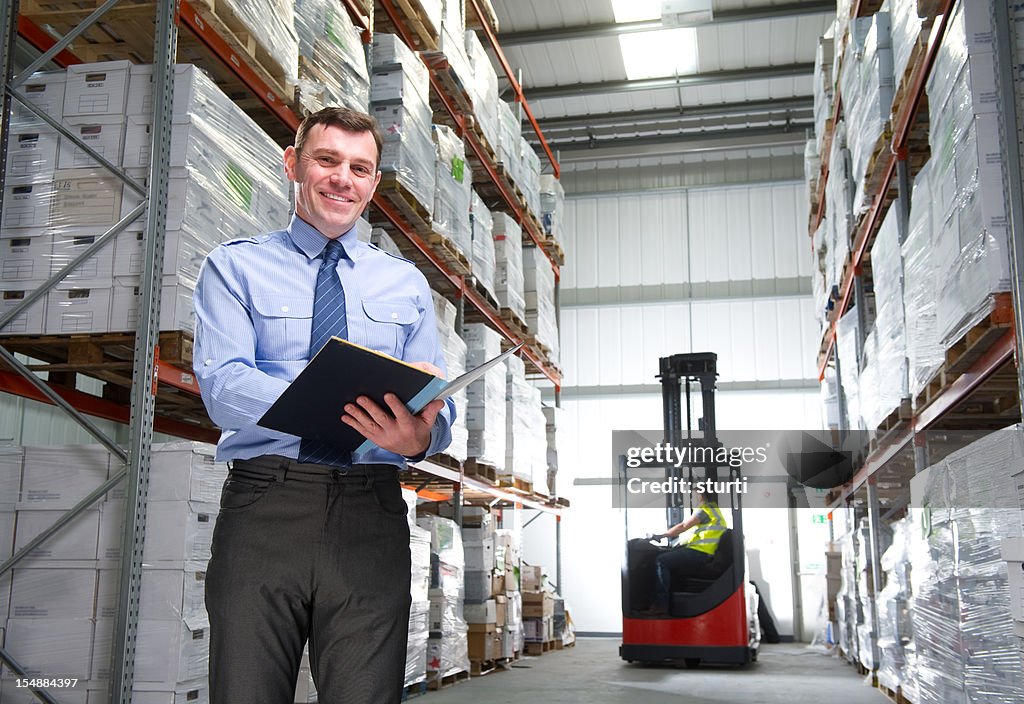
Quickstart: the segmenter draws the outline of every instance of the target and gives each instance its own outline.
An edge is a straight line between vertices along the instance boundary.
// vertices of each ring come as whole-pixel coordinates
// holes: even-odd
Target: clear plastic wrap
[[[463,617],[464,569],[465,561],[460,528],[453,520],[426,514],[418,517],[417,524],[431,534],[431,587],[429,592],[430,610],[430,636],[427,642],[427,675],[438,678],[469,669],[466,635],[468,629]]]
[[[851,26],[851,38],[844,61],[843,71],[842,100],[849,130],[848,138],[852,162],[852,174],[856,187],[853,206],[853,213],[858,216],[870,206],[869,194],[865,188],[868,182],[868,166],[877,149],[888,147],[880,144],[890,117],[895,88],[894,81],[890,13],[878,12],[870,17],[853,19]]]
[[[492,148],[497,146],[499,139],[498,105],[500,98],[497,75],[488,55],[475,31],[468,29],[465,33],[465,46],[471,68],[472,74],[467,87],[469,91],[473,106],[474,117],[480,130]]]
[[[436,150],[431,133],[431,111],[429,105],[429,75],[424,64],[394,35],[376,34],[373,40],[370,95],[371,112],[380,124],[385,137],[381,158],[381,168],[386,178],[394,178],[429,214],[434,210],[435,174],[434,166]]]
[[[805,142],[804,155],[804,177],[807,201],[811,205],[813,209],[816,204],[818,194],[821,171],[821,159],[818,151],[817,142],[814,138],[810,138]]]
[[[542,226],[545,234],[549,237],[560,243],[564,241],[565,193],[560,181],[552,175],[543,173],[540,177],[540,211]]]
[[[918,0],[890,0],[889,8],[892,16],[892,38],[894,58],[894,72],[897,88],[900,86],[901,80],[906,72],[914,49],[922,38],[923,26],[923,19],[918,16]]]
[[[526,312],[525,320],[528,330],[540,344],[547,348],[552,361],[557,361],[560,355],[557,311],[555,305],[555,287],[554,272],[550,262],[544,252],[536,247],[523,247],[524,293]]]
[[[369,100],[369,76],[360,32],[352,24],[344,10],[339,4],[330,0],[297,0],[295,4],[295,27],[299,42],[298,100],[303,109],[311,113],[328,106],[345,106],[365,113]]]
[[[496,263],[495,258],[495,249],[493,237],[493,219],[491,213],[477,193],[473,190],[471,198],[471,207],[470,218],[473,244],[471,270],[478,284],[496,300],[494,284]]]
[[[909,545],[910,519],[906,518],[893,524],[893,540],[891,546],[882,554],[881,567],[885,574],[885,584],[876,601],[879,615],[878,632],[879,663],[877,675],[880,683],[892,691],[896,691],[909,681],[908,660],[906,647],[912,641],[912,629],[909,608],[911,563],[908,558]]]
[[[468,432],[466,413],[468,402],[467,393],[464,388],[452,396],[455,406],[456,418],[451,428],[452,440],[444,453],[459,461],[463,461],[467,458]],[[455,332],[453,327],[446,327],[442,330],[439,324],[439,335],[445,357],[448,378],[453,379],[466,372],[467,346],[464,340]]]
[[[904,266],[904,304],[907,335],[906,339],[909,370],[909,392],[914,398],[924,389],[944,361],[944,351],[939,343],[937,316],[938,281],[934,259],[932,216],[933,204],[931,181],[932,160],[923,165],[914,182],[907,236],[902,246]]]
[[[220,242],[286,225],[290,213],[289,185],[282,171],[282,150],[194,65],[175,66],[175,89],[163,289],[161,329],[193,330],[191,296],[204,256]],[[87,156],[66,140],[59,149],[44,130],[22,125],[14,130],[18,141],[13,159],[23,167],[7,180],[0,240],[6,262],[2,280],[6,300],[17,300],[18,293],[33,289],[71,261],[142,200],[115,177],[82,158]],[[138,305],[137,289],[142,271],[144,219],[140,218],[93,256],[78,266],[44,302],[39,302],[18,321],[14,331],[26,333],[84,333],[135,329]],[[74,66],[73,85],[64,123],[106,158],[126,168],[130,175],[144,185],[148,176],[153,67],[107,62]],[[106,104],[115,112],[82,114],[82,106]],[[104,77],[91,85],[77,78],[87,73]],[[39,86],[53,88],[52,74],[42,74]]]
[[[836,351],[840,366],[840,381],[846,402],[847,417],[846,421],[848,429],[853,430],[864,429],[861,412],[859,373],[858,360],[862,357],[859,353],[860,345],[859,321],[856,307],[852,307],[838,321],[836,327]]]
[[[827,248],[827,256],[825,272],[825,289],[830,292],[842,283],[843,268],[850,252],[850,240],[854,225],[852,209],[852,196],[853,186],[849,172],[849,152],[846,146],[846,122],[841,120],[835,127],[831,147],[829,165],[829,177],[826,183],[825,192],[827,220],[829,230],[824,238]]]
[[[412,575],[411,590],[412,602],[410,612],[406,665],[405,685],[415,684],[426,679],[427,657],[427,641],[429,633],[429,591],[431,567],[431,532],[412,524],[410,528],[410,546]]]
[[[1013,626],[1005,563],[998,552],[1002,539],[1021,535],[1021,515],[1015,479],[1024,469],[1024,430],[1017,424],[991,434],[958,451],[913,478],[912,491],[917,528],[912,541],[913,585],[912,623],[917,644],[920,701],[931,703],[954,701],[1008,703],[1024,699],[1024,671]]]
[[[435,184],[433,219],[434,231],[450,240],[456,249],[470,259],[473,253],[472,232],[469,216],[472,191],[472,177],[466,160],[464,143],[449,127],[442,125],[433,125],[433,137],[436,145]]]
[[[499,472],[505,471],[506,441],[506,368],[503,363],[485,373],[483,378],[472,383],[467,389],[466,425],[469,431],[468,454],[479,462],[492,466]],[[502,336],[485,324],[475,323],[464,326],[465,339],[467,346],[467,366],[474,367],[500,354]]]
[[[818,41],[815,57],[813,94],[814,100],[814,115],[815,137],[813,141],[815,146],[815,153],[820,154],[824,145],[824,138],[834,126],[831,122],[834,116],[834,110],[835,76],[833,71],[835,52],[835,21]]]
[[[868,429],[878,428],[886,417],[898,408],[908,392],[907,350],[904,311],[903,264],[900,252],[898,219],[899,207],[890,207],[876,237],[871,253],[875,291],[876,315],[874,325],[874,351],[867,361],[873,370],[873,383],[868,389],[866,380],[861,386],[861,407]]]
[[[510,372],[507,376],[506,401],[506,448],[505,475],[533,484],[535,475],[543,480],[546,474],[546,446],[543,455],[538,451],[542,443],[546,444],[544,433],[545,422],[541,408],[541,391],[527,383],[524,374],[515,374]],[[544,465],[538,463],[539,456]]]
[[[297,79],[298,59],[298,41],[295,30],[295,4],[286,0],[224,0],[218,4],[220,8],[226,7],[244,27],[249,38],[259,46],[258,58],[264,53],[271,58],[287,81],[293,85]]]
[[[492,213],[493,227],[492,232],[495,244],[496,262],[495,290],[500,307],[508,308],[521,320],[525,319],[526,307],[523,293],[524,285],[522,242],[522,233],[520,225],[510,216],[504,213]]]

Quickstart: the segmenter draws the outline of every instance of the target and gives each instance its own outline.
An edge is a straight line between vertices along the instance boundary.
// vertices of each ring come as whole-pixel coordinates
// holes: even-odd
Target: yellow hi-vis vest
[[[697,509],[704,512],[710,520],[697,526],[690,540],[686,543],[685,547],[703,552],[713,556],[718,548],[721,536],[728,527],[718,506],[714,503],[706,503]]]

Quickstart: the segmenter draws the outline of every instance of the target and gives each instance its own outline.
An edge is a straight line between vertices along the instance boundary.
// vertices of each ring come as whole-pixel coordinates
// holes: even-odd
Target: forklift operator
[[[699,576],[704,572],[718,548],[720,538],[728,527],[717,503],[717,495],[704,491],[700,495],[700,503],[689,518],[669,528],[665,533],[651,536],[651,539],[674,538],[691,529],[696,528],[690,538],[674,549],[658,556],[656,560],[657,590],[655,610],[667,612],[670,600],[673,574]]]

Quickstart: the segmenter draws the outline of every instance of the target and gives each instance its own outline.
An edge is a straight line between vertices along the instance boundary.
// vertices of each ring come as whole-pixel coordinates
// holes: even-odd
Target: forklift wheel
[[[690,658],[685,658],[684,662],[687,668],[691,669],[696,668],[700,665],[701,659],[692,657]]]

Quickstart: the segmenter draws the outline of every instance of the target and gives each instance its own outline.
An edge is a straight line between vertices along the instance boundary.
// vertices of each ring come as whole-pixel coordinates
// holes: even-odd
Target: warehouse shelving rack
[[[195,422],[156,415],[157,391],[199,395],[198,385],[189,369],[159,361],[160,268],[153,265],[163,259],[170,152],[174,65],[181,26],[214,56],[223,71],[229,72],[258,100],[265,128],[269,117],[278,125],[277,137],[290,139],[300,120],[286,101],[230,42],[187,0],[154,0],[153,59],[155,80],[152,155],[148,191],[90,150],[50,116],[38,115],[60,133],[83,148],[143,197],[145,201],[16,308],[0,317],[0,329],[81,263],[114,239],[118,232],[146,212],[146,243],[139,322],[131,357],[133,369],[130,406],[44,382],[2,345],[0,358],[16,372],[0,371],[0,391],[54,404],[65,411],[125,466],[51,526],[0,566],[1,575],[122,481],[127,480],[120,593],[113,656],[111,700],[118,703],[131,700],[150,456],[153,430],[214,443],[219,433]],[[11,101],[20,98],[16,88],[32,72],[52,61],[63,67],[82,62],[68,47],[119,2],[107,0],[58,40],[19,12],[19,0],[0,6],[0,26],[5,31],[0,64],[4,69],[3,112],[0,134],[7,135]],[[462,470],[428,460],[414,465],[422,493],[436,499],[453,497],[457,506],[466,501],[533,509],[560,516],[568,502],[488,484],[464,475]],[[389,203],[376,195],[373,204],[420,253],[462,301],[469,303],[471,314],[497,328],[513,345],[523,341],[464,277],[453,272]],[[537,228],[501,180],[471,132],[464,129],[460,134],[489,168],[487,172],[506,204],[536,245],[545,245]],[[558,395],[562,375],[540,350],[526,346],[524,356],[538,377],[552,382]],[[129,425],[129,445],[126,451],[95,426],[86,415],[118,421]],[[339,0],[367,42],[372,34],[372,13],[358,0]],[[14,50],[19,37],[43,52],[41,58],[14,77]],[[465,123],[432,73],[432,84],[454,121]],[[9,651],[0,647],[0,660],[18,674],[26,672]],[[7,138],[0,139],[0,163],[6,163]],[[484,30],[509,71],[492,31]],[[36,696],[47,703],[56,701],[46,691],[36,691]],[[478,16],[483,16],[476,0],[469,0]],[[559,166],[545,144],[556,175]],[[0,170],[0,208],[5,173]],[[552,260],[557,281],[559,265]],[[19,100],[32,110],[30,101]]]
[[[1007,2],[993,2],[1000,129],[1007,157],[1004,172],[1004,187],[1009,205],[1012,293],[995,297],[989,326],[961,365],[961,373],[911,413],[904,413],[890,425],[880,429],[864,462],[850,481],[829,495],[830,508],[857,507],[865,511],[869,529],[869,559],[875,595],[881,590],[879,536],[882,522],[900,515],[909,505],[909,481],[914,475],[951,452],[970,443],[985,427],[995,430],[1019,419],[1024,391],[1024,368],[1017,356],[1024,347],[1024,316],[1021,297],[1024,292],[1024,188],[1021,177],[1024,118],[1018,108],[1024,89],[1015,74],[1014,47],[1016,27],[1010,22]],[[932,27],[925,45],[912,67],[903,103],[894,107],[890,148],[867,177],[881,183],[866,214],[856,227],[850,256],[819,351],[819,377],[824,380],[827,367],[834,364],[841,382],[841,372],[835,357],[836,324],[852,303],[862,303],[867,254],[890,205],[898,205],[901,231],[906,233],[909,213],[910,167],[914,139],[922,129],[920,118],[927,80],[942,42],[955,0],[933,1]],[[828,153],[823,154],[816,208],[810,222],[812,236],[824,217],[826,181],[829,175]],[[878,1],[858,0],[851,16],[868,16],[880,8]],[[837,88],[832,125],[837,124],[842,108]],[[878,631],[873,631],[872,647],[877,649]],[[877,617],[871,622],[877,630]]]

